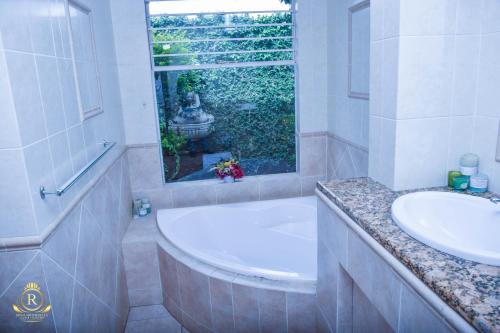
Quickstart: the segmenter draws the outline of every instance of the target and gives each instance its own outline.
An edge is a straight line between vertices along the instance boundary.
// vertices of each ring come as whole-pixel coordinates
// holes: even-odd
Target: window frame
[[[298,53],[297,24],[297,13],[298,9],[297,0],[291,0],[290,9],[287,11],[257,11],[213,13],[206,13],[210,14],[255,13],[287,12],[291,13],[292,21],[291,25],[292,31],[291,37],[292,43],[292,60],[265,62],[248,62],[217,64],[205,64],[206,68],[198,65],[174,66],[155,66],[154,59],[153,41],[151,31],[151,17],[159,15],[151,15],[149,9],[149,3],[157,1],[170,1],[168,0],[144,0],[146,24],[146,33],[148,41],[151,76],[151,80],[155,110],[156,129],[159,148],[159,155],[161,167],[161,176],[163,184],[172,184],[167,182],[163,171],[165,162],[163,156],[161,144],[161,134],[159,116],[156,108],[158,104],[156,90],[155,73],[161,72],[185,70],[208,69],[230,67],[254,67],[275,65],[279,66],[282,65],[293,66],[294,70],[294,87],[295,103],[294,107],[295,127],[295,174],[299,174],[301,169],[300,162],[300,149],[299,130],[300,126],[299,107],[299,80],[300,72],[298,66]],[[271,176],[273,175],[259,175],[254,177]],[[191,13],[184,13],[176,15],[188,15]]]
[[[498,134],[497,132],[498,137],[497,142],[496,159],[497,162],[500,162],[500,120],[499,118],[498,125]]]
[[[347,93],[348,97],[358,99],[369,100],[369,88],[367,92],[361,91],[357,91],[353,89],[353,36],[353,16],[357,13],[367,9],[371,10],[370,0],[365,0],[361,2],[348,8],[348,89]]]
[[[167,16],[162,14],[150,14],[149,9],[149,3],[154,2],[167,1],[165,0],[145,0],[146,18],[148,40],[150,51],[151,67],[153,74],[159,72],[204,69],[209,69],[231,67],[235,68],[242,67],[262,67],[276,65],[294,66],[294,70],[297,75],[297,49],[296,26],[296,10],[295,1],[292,2],[289,10],[250,11],[230,12],[191,13],[168,14],[168,16],[207,15],[221,15],[242,14],[246,13],[250,14],[269,13],[290,13],[293,21],[289,24],[249,24],[240,25],[244,27],[273,26],[290,26],[292,31],[290,36],[282,37],[255,37],[249,39],[256,40],[281,39],[290,39],[293,47],[279,50],[281,52],[290,52],[292,55],[292,60],[253,61],[255,62],[242,62],[214,63],[183,65],[155,66],[154,62],[154,58],[158,58],[158,55],[154,56],[153,45],[158,43],[153,42],[152,37],[152,31],[159,30],[151,27],[151,17],[156,17]],[[256,53],[273,51],[277,50],[252,50],[241,52],[230,51],[224,52],[205,52],[209,55],[244,53]],[[196,26],[192,27],[185,27],[176,30],[189,29],[205,29],[230,27],[228,26]],[[230,38],[227,40],[240,40],[237,38]],[[226,39],[220,38],[215,40],[225,41]],[[170,30],[168,29],[159,29],[162,30]],[[211,39],[206,40],[211,42]]]

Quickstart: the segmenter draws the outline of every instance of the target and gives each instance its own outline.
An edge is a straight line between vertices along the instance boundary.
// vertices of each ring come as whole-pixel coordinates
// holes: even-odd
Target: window
[[[178,1],[151,1],[148,8],[152,61],[155,79],[165,175],[166,182],[206,179],[215,177],[210,169],[221,159],[236,157],[247,175],[296,172],[295,110],[294,15],[290,7],[279,0],[253,1],[218,1],[218,8],[209,0],[183,0]]]
[[[72,48],[78,88],[82,120],[93,116],[102,112],[102,98],[97,65],[96,51],[95,44],[91,11],[77,2],[71,1],[68,4],[72,42]]]

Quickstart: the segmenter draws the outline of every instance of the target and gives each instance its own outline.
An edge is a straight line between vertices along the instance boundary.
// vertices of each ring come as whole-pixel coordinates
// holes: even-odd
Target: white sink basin
[[[486,264],[500,266],[500,205],[496,205],[486,199],[461,194],[444,192],[416,192],[399,197],[392,205],[392,216],[394,220],[403,230],[416,239],[438,250],[466,259]]]

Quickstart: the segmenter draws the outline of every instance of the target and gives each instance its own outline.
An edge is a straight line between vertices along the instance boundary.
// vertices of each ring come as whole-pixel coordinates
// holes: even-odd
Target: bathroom
[[[10,332],[305,332],[500,332],[500,0],[31,0],[0,0],[0,332]]]

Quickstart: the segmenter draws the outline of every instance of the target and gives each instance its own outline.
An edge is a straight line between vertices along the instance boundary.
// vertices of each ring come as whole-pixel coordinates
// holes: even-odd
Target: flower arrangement
[[[227,182],[234,182],[234,180],[242,178],[244,175],[244,173],[240,166],[238,161],[235,159],[230,159],[228,160],[222,160],[218,162],[212,170],[214,170],[217,177]]]

